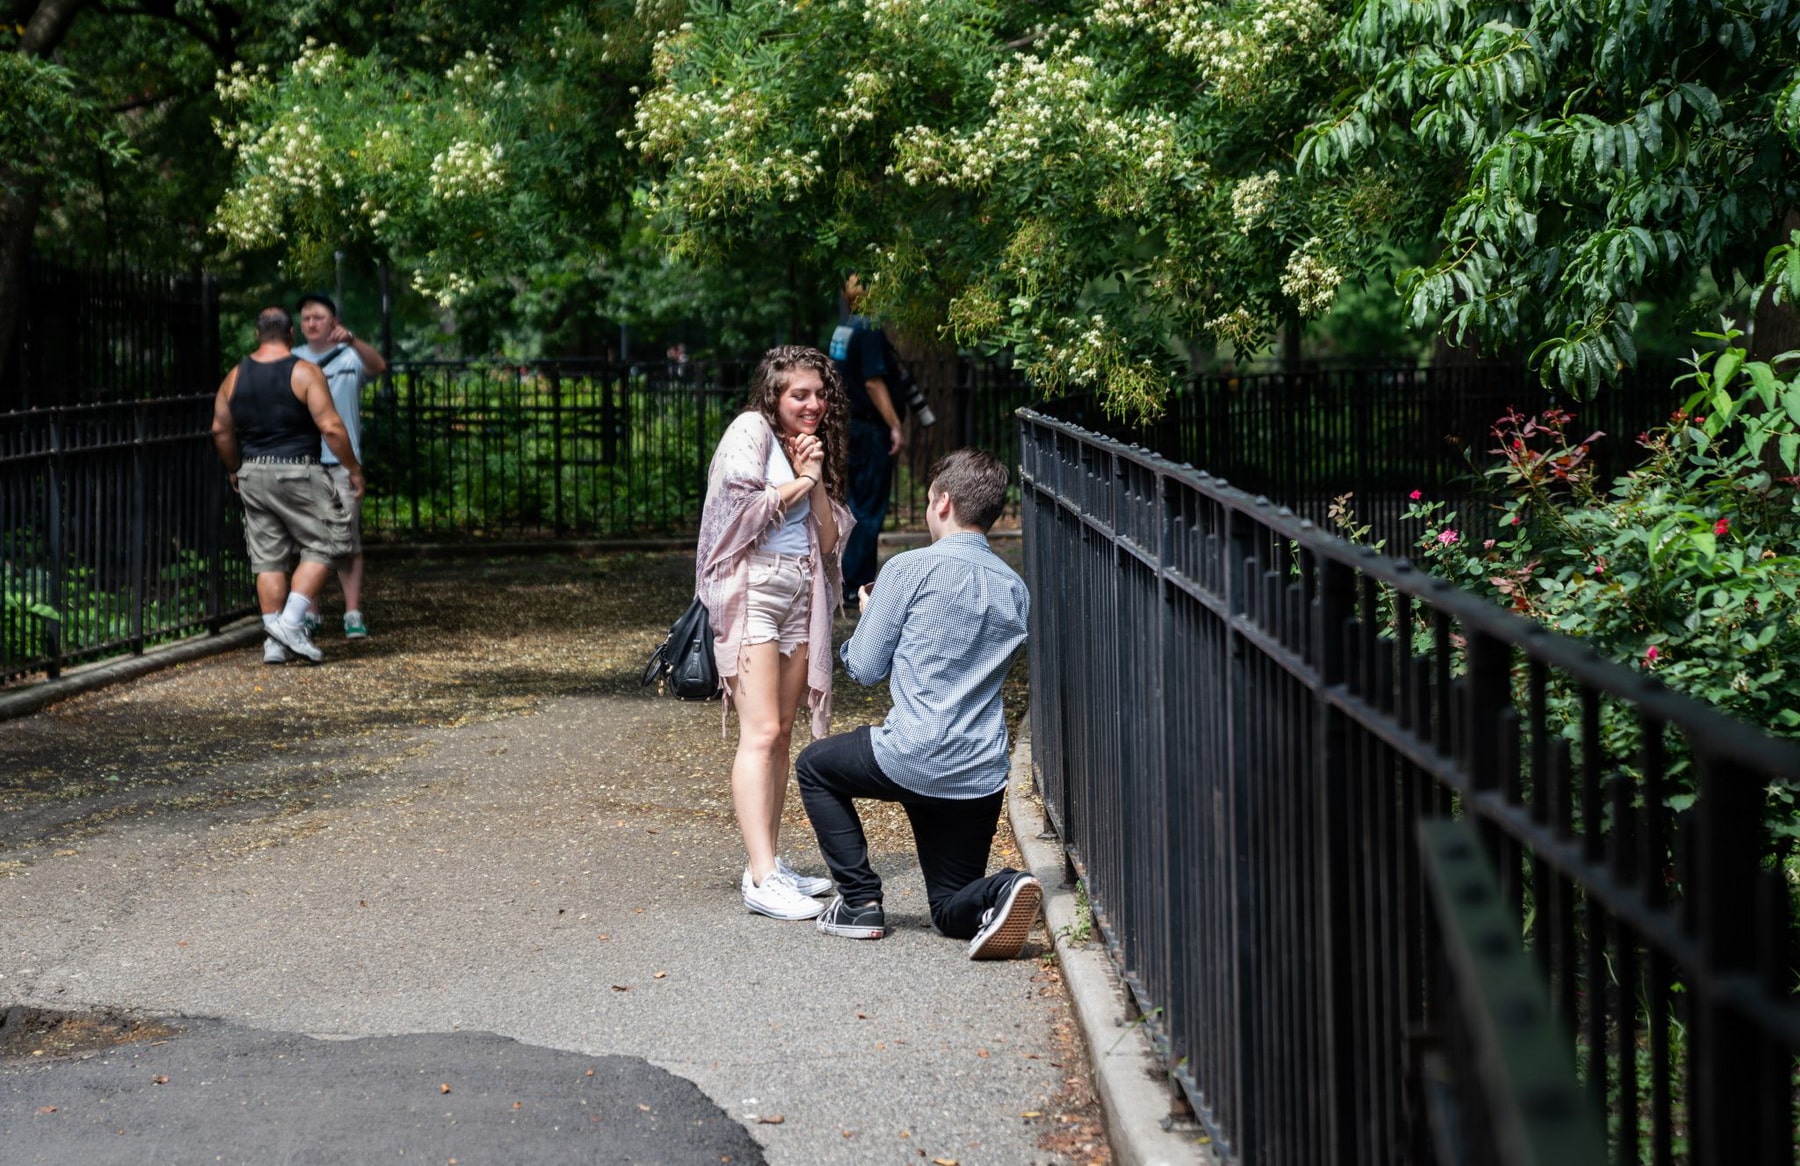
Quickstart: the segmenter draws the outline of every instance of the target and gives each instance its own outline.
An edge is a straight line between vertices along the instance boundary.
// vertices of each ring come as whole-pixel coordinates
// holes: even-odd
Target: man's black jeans
[[[890,434],[885,424],[853,419],[849,423],[847,504],[856,521],[845,543],[842,561],[844,595],[851,596],[863,585],[875,581],[877,574],[878,536],[884,522],[890,499],[893,460],[889,453]]]
[[[853,907],[882,899],[882,882],[869,865],[866,836],[852,800],[857,797],[903,804],[910,820],[925,881],[932,922],[943,935],[968,940],[980,929],[982,913],[998,904],[1018,872],[1008,869],[983,877],[1005,791],[974,799],[935,798],[915,793],[889,780],[873,756],[869,727],[865,726],[809,744],[796,761],[797,784],[839,894]]]

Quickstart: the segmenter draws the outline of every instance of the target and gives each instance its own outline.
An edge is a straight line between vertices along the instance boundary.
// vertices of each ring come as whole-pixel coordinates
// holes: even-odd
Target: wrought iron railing
[[[694,531],[703,502],[707,467],[718,439],[745,402],[755,361],[625,364],[600,360],[562,359],[518,363],[402,362],[365,407],[363,442],[371,489],[364,510],[365,529],[377,538],[418,539],[496,537],[605,537]],[[911,447],[901,458],[893,481],[892,524],[922,525],[926,470],[936,456],[964,443],[997,446],[1007,456],[1016,452],[1012,411],[1029,400],[1024,383],[992,365],[946,360],[915,363],[914,370],[940,420],[931,428],[910,424]]]
[[[1431,969],[1444,958],[1415,830],[1420,819],[1453,816],[1475,824],[1497,869],[1504,903],[1534,957],[1594,1108],[1606,1111],[1613,1162],[1786,1163],[1794,1159],[1796,1054],[1800,1044],[1781,794],[1800,780],[1800,752],[1404,564],[1340,542],[1292,513],[1192,470],[1037,414],[1020,414],[1026,574],[1032,589],[1032,746],[1046,808],[1086,885],[1098,925],[1184,1092],[1228,1159],[1255,1164],[1385,1164],[1444,1160],[1426,1135],[1423,1066],[1470,1024],[1471,997],[1445,992]],[[1608,744],[1633,731],[1641,743],[1631,756],[1612,756]],[[1463,1058],[1436,1056],[1455,1075],[1472,1071]]]
[[[26,264],[20,310],[10,349],[0,353],[0,411],[158,398],[213,390],[221,379],[218,281],[213,275],[151,271],[118,261],[92,266],[35,254]]]
[[[54,677],[70,664],[141,650],[148,644],[205,629],[217,632],[223,622],[256,610],[253,582],[244,555],[239,509],[225,506],[226,480],[211,439],[212,395],[196,395],[166,400],[24,411],[0,415],[0,684],[38,672]]]

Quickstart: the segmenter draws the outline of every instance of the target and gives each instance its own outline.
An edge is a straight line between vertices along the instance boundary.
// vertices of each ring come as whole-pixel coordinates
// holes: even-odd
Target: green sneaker
[[[344,633],[347,639],[353,639],[368,638],[369,632],[360,611],[350,611],[345,613],[343,620]]]

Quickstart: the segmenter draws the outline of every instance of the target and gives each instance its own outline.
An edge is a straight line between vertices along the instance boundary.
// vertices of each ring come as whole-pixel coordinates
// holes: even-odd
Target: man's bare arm
[[[888,387],[884,379],[880,377],[866,379],[865,386],[871,402],[888,427],[890,435],[890,456],[897,455],[905,444],[905,436],[892,402]]]
[[[241,462],[241,455],[235,431],[235,424],[230,409],[231,394],[234,390],[238,369],[234,367],[223,380],[215,396],[212,429],[212,434],[218,454],[234,481]]]

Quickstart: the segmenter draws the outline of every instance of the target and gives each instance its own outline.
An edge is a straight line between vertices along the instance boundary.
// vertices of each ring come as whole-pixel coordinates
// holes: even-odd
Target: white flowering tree
[[[605,248],[619,237],[633,171],[617,132],[630,114],[630,82],[640,76],[648,45],[644,30],[664,5],[648,2],[636,6],[568,4],[524,15],[502,11],[474,30],[494,40],[438,53],[396,55],[379,46],[357,51],[311,39],[285,65],[236,65],[218,76],[218,91],[227,111],[216,132],[234,158],[233,180],[218,205],[215,228],[234,251],[280,246],[283,260],[301,272],[325,269],[331,251],[347,248],[391,259],[407,272],[418,291],[447,306],[459,302],[484,279],[519,276],[535,265]]]
[[[1055,4],[970,0],[742,0],[691,5],[689,21],[657,44],[654,87],[639,104],[634,144],[665,168],[651,203],[682,248],[727,259],[775,238],[824,267],[865,269],[882,311],[968,346],[1012,350],[1047,391],[1097,387],[1115,412],[1152,414],[1186,366],[1190,345],[1225,340],[1253,349],[1283,324],[1326,313],[1345,279],[1387,281],[1395,246],[1420,238],[1422,194],[1394,164],[1296,177],[1293,155],[1302,129],[1344,77],[1321,53],[1342,19],[1324,0],[1124,0]]]

